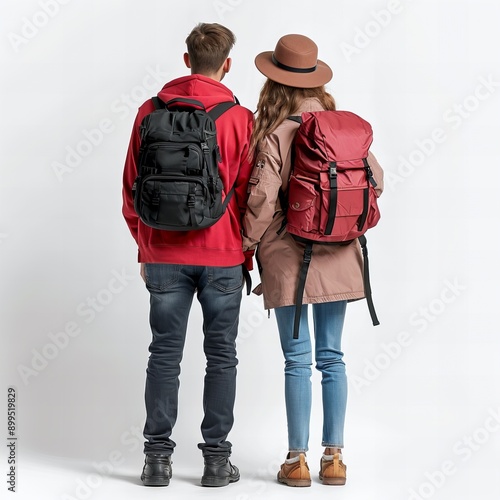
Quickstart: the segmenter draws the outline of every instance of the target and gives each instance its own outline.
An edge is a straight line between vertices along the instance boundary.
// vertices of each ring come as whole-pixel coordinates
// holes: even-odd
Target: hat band
[[[276,59],[274,53],[272,56],[272,62],[278,67],[284,70],[296,73],[310,73],[314,72],[317,68],[317,64],[313,67],[309,68],[297,68],[285,65],[281,63]]]

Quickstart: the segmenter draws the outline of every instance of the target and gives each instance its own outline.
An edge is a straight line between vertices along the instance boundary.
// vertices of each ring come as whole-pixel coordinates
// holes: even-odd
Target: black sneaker
[[[241,478],[237,467],[232,465],[228,458],[221,456],[207,456],[203,458],[205,462],[203,477],[201,479],[201,483],[203,486],[216,487],[227,486],[229,483],[236,482]]]
[[[172,476],[171,459],[170,455],[151,454],[145,456],[145,463],[141,477],[142,482],[146,486],[168,486]]]

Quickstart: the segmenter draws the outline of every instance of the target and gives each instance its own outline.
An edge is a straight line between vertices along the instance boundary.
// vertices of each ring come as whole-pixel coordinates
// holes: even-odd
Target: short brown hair
[[[227,28],[219,24],[215,23],[210,24],[206,23],[199,23],[192,31],[186,39],[187,48],[193,73],[212,74],[219,70],[228,56],[236,41],[235,35]]]

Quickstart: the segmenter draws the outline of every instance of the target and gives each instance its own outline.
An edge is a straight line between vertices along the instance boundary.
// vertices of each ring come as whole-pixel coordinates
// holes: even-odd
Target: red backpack
[[[296,240],[305,243],[304,258],[300,273],[296,301],[296,311],[294,327],[294,338],[298,338],[298,333],[303,294],[308,270],[312,255],[313,244],[348,244],[359,237],[364,259],[364,287],[373,325],[379,324],[373,305],[369,280],[368,255],[364,233],[370,228],[376,225],[380,217],[375,190],[376,184],[367,160],[369,148],[373,138],[371,125],[353,113],[345,111],[304,112],[300,117],[289,117],[300,124],[295,137],[292,153],[292,168],[288,190],[285,196],[286,217],[281,230],[285,228]]]

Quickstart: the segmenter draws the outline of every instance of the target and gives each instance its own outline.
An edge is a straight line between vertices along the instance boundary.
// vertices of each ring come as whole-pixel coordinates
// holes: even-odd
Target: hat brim
[[[306,88],[313,88],[322,86],[329,82],[333,77],[333,73],[330,67],[325,63],[318,59],[316,68],[313,72],[307,73],[302,73],[285,70],[275,65],[272,59],[273,51],[266,51],[257,55],[255,59],[255,65],[260,72],[271,80],[281,84],[293,87]]]

